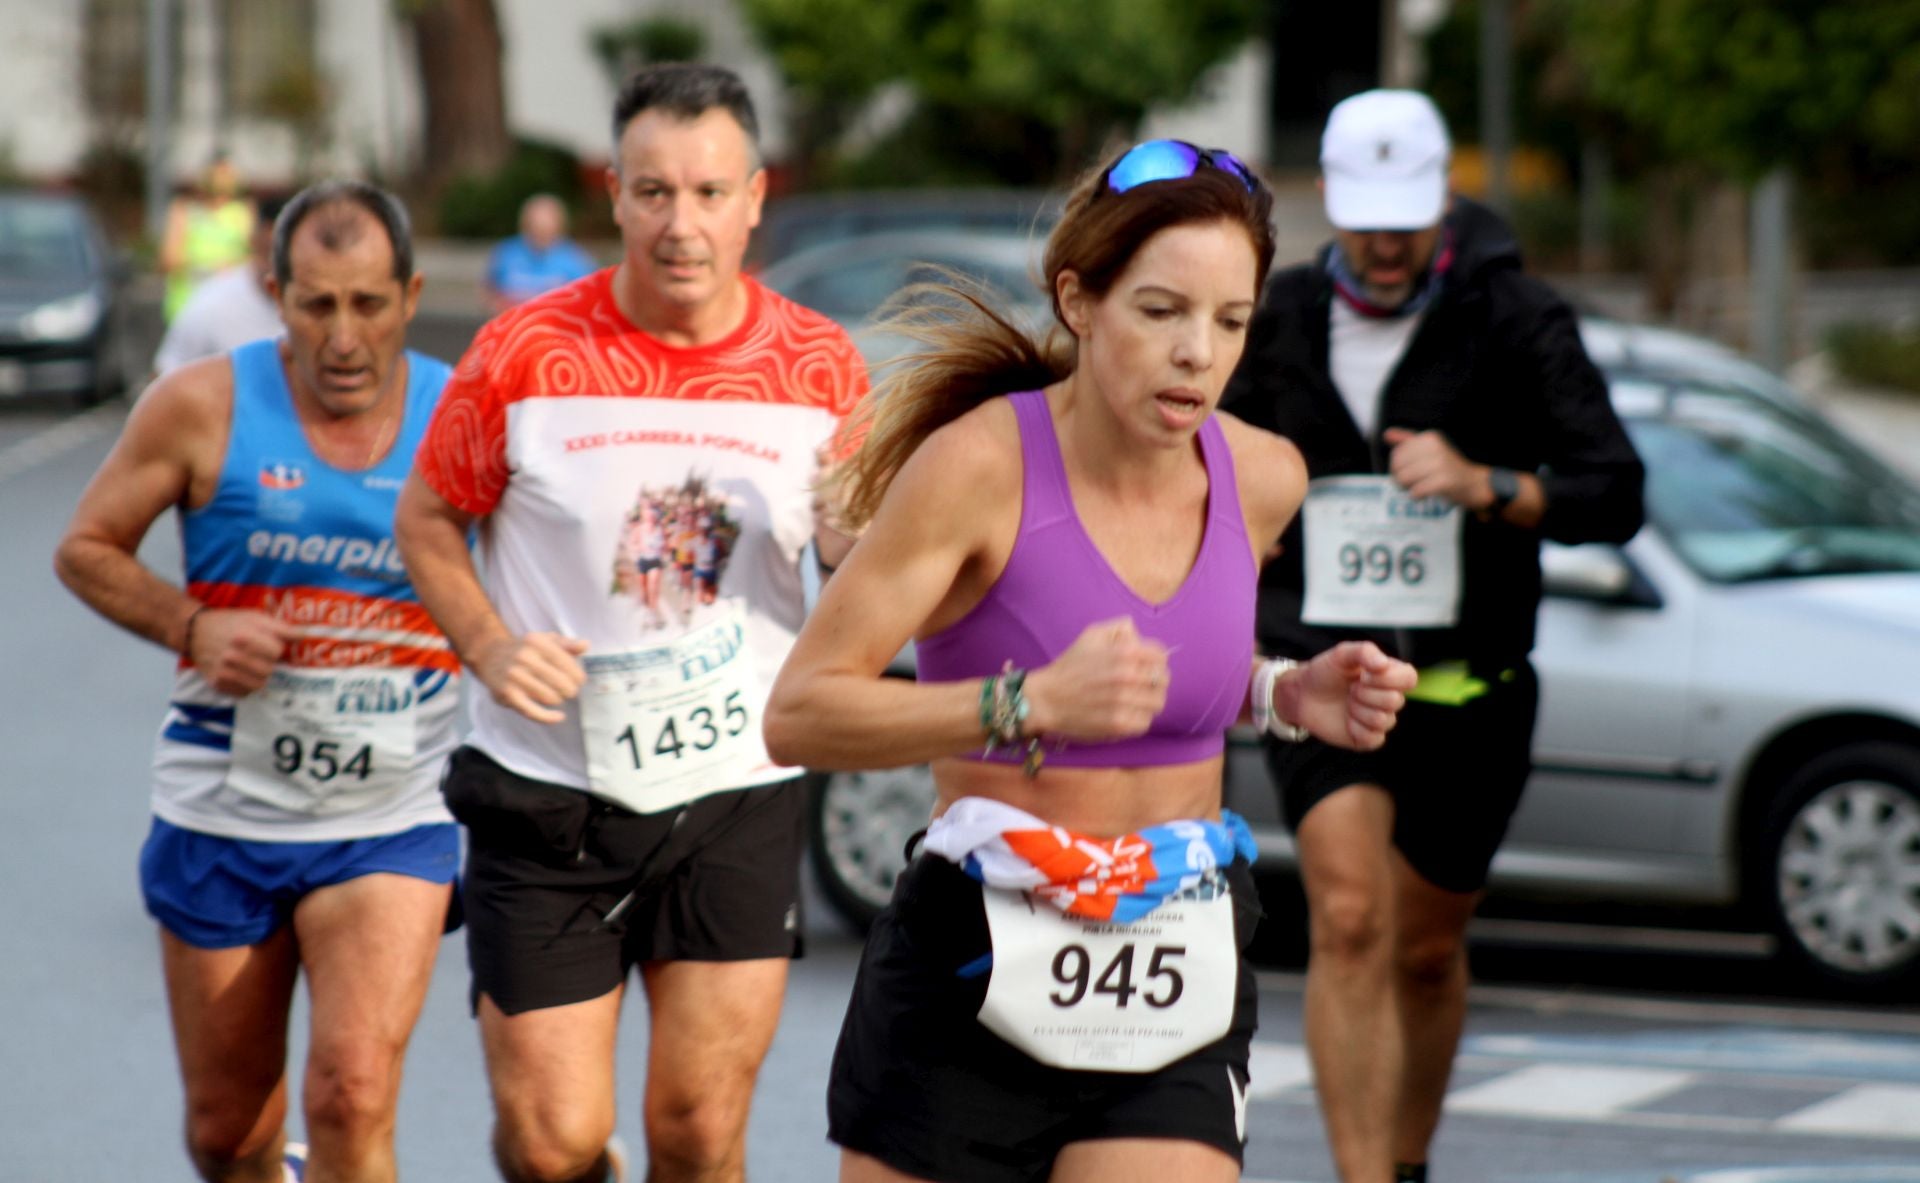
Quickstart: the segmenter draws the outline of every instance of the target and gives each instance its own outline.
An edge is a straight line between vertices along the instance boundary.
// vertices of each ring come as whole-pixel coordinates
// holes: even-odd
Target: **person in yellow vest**
[[[196,285],[216,273],[246,261],[257,216],[253,202],[244,194],[238,172],[224,153],[217,153],[197,187],[171,202],[160,254],[160,266],[166,280],[162,314],[169,323],[184,305]]]

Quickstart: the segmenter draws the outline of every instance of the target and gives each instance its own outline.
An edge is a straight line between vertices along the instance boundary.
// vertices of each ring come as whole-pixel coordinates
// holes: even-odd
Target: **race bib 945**
[[[993,968],[979,1018],[984,1026],[1042,1063],[1069,1069],[1141,1073],[1154,1071],[1223,1037],[1231,1026],[1238,979],[1238,955],[1230,891],[1222,890],[1208,898],[1172,899],[1130,925],[1068,917],[1022,893],[988,888],[982,893],[992,941]]]

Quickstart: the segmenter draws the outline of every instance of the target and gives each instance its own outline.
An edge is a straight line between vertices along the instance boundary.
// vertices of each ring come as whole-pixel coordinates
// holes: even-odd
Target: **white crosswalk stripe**
[[[1662,1098],[1693,1082],[1697,1076],[1691,1072],[1598,1065],[1536,1064],[1448,1094],[1444,1107],[1449,1111],[1511,1116],[1592,1120],[1603,1119]]]
[[[1445,1102],[1449,1113],[1522,1119],[1571,1121],[1777,1134],[1836,1135],[1920,1142],[1920,1085],[1897,1083],[1854,1083],[1820,1072],[1790,1078],[1833,1091],[1829,1096],[1784,1113],[1747,1117],[1687,1112],[1684,1098],[1673,1100],[1692,1086],[1713,1086],[1719,1091],[1754,1086],[1752,1081],[1735,1072],[1556,1060],[1514,1061],[1510,1068],[1453,1089]],[[1311,1100],[1312,1068],[1304,1047],[1262,1040],[1253,1044],[1249,1100],[1299,1102]],[[1482,1071],[1497,1065],[1498,1059],[1481,1055],[1464,1058]],[[1767,1079],[1777,1089],[1785,1077],[1777,1072]]]
[[[1311,1065],[1304,1047],[1256,1041],[1251,1047],[1250,1068],[1250,1082],[1247,1092],[1248,1099],[1272,1099],[1289,1090],[1312,1085]]]
[[[1920,1140],[1920,1086],[1865,1084],[1848,1089],[1834,1096],[1781,1118],[1775,1125],[1779,1128],[1794,1131],[1857,1135]]]

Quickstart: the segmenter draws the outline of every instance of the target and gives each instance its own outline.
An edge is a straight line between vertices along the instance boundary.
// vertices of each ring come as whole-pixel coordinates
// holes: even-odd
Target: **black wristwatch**
[[[1505,510],[1519,494],[1519,481],[1515,471],[1507,468],[1493,467],[1489,469],[1488,482],[1493,500],[1485,512],[1490,516],[1496,517],[1503,514]]]

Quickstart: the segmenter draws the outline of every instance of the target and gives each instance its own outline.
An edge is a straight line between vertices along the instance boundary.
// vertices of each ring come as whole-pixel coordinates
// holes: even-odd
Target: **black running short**
[[[1444,890],[1468,894],[1480,890],[1531,772],[1530,754],[1539,690],[1532,666],[1520,661],[1469,667],[1468,674],[1485,685],[1485,693],[1457,705],[1408,699],[1382,749],[1363,754],[1309,740],[1295,744],[1269,739],[1265,750],[1288,824],[1296,830],[1312,806],[1342,788],[1358,784],[1378,785],[1390,794],[1395,804],[1393,842],[1420,875]]]
[[[1067,1070],[1041,1064],[989,1031],[976,1018],[987,989],[987,975],[961,973],[991,950],[980,885],[942,858],[923,856],[911,863],[870,932],[832,1065],[828,1093],[829,1137],[842,1147],[871,1156],[897,1170],[938,1183],[1038,1183],[1048,1178],[1057,1154],[1074,1142],[1112,1138],[1167,1138],[1211,1144],[1240,1161],[1244,1142],[1244,1100],[1257,1002],[1256,978],[1242,956],[1231,1028],[1220,1040],[1155,1072],[1138,1074]],[[1243,954],[1261,915],[1253,877],[1243,861],[1227,871],[1234,895],[1235,929]]]
[[[470,746],[455,751],[442,787],[449,809],[470,835],[464,894],[474,1006],[484,993],[507,1015],[596,998],[619,986],[636,963],[665,960],[721,961],[797,957],[801,951],[798,874],[804,832],[805,788],[801,780],[713,794],[676,810],[642,816],[578,790],[517,775]]]

